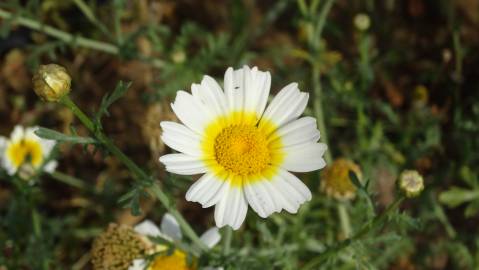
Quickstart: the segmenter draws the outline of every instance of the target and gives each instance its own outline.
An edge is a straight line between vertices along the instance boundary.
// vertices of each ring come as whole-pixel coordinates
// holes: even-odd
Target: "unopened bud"
[[[405,193],[407,197],[415,197],[419,195],[424,188],[424,182],[423,178],[417,171],[413,170],[404,170],[399,177],[399,185],[401,190]]]
[[[69,93],[70,89],[71,82],[71,78],[66,69],[60,65],[54,64],[49,64],[47,65],[41,65],[36,72],[33,77],[33,85],[35,93],[42,99],[51,102],[55,102],[65,95]]]
[[[354,24],[357,29],[361,31],[366,31],[370,26],[370,20],[369,16],[363,13],[358,13],[354,18]]]

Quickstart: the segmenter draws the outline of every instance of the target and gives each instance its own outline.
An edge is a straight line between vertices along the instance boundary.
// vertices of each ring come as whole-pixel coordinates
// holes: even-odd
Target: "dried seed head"
[[[399,179],[399,184],[400,188],[405,194],[409,198],[418,196],[424,188],[424,182],[423,178],[417,171],[413,170],[405,170],[400,174]]]
[[[362,176],[360,168],[358,165],[351,161],[346,159],[341,158],[336,160],[329,166],[324,169],[321,173],[321,184],[320,189],[324,192],[329,196],[339,200],[349,200],[354,198],[356,194],[356,188],[350,179],[349,175],[349,171],[353,171],[361,181]]]
[[[60,65],[54,64],[49,64],[47,65],[41,65],[35,73],[33,77],[33,85],[35,93],[42,99],[51,102],[55,102],[65,95],[69,93],[70,89],[71,82],[71,78],[66,69]]]
[[[150,245],[143,237],[138,234],[130,227],[126,225],[110,224],[107,230],[96,238],[93,244],[92,251],[91,250],[93,269],[96,270],[127,270],[135,259],[143,258],[146,255]]]

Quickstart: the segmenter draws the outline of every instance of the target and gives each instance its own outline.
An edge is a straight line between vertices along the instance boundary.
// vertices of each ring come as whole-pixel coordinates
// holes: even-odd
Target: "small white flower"
[[[264,72],[245,66],[240,70],[227,69],[224,78],[224,89],[211,77],[205,76],[200,84],[193,84],[191,88],[192,94],[183,91],[179,91],[171,107],[183,124],[172,122],[160,122],[163,130],[162,139],[169,147],[181,153],[163,155],[160,160],[169,172],[185,175],[205,174],[192,185],[186,194],[186,200],[200,203],[204,208],[216,205],[214,217],[218,227],[228,225],[237,230],[245,219],[249,204],[258,215],[264,218],[283,209],[291,213],[296,213],[302,203],[311,200],[311,193],[307,186],[290,172],[307,172],[321,169],[326,165],[323,156],[328,146],[318,142],[320,135],[314,117],[300,117],[307,105],[309,94],[298,90],[298,83],[292,83],[284,87],[267,106],[271,83],[271,76],[269,72]]]
[[[171,214],[167,213],[163,216],[159,229],[151,220],[146,220],[135,226],[134,229],[137,233],[146,237],[160,237],[171,242],[179,241],[182,239],[182,235],[180,227],[176,219]],[[157,256],[152,262],[147,270],[170,269],[185,269],[186,265],[186,255],[183,251],[176,249],[172,255],[168,256]],[[217,227],[212,227],[200,236],[201,241],[209,248],[213,247],[221,240],[221,236]],[[127,270],[143,270],[148,265],[145,259],[137,259],[132,262],[132,264]],[[166,247],[160,245],[155,249],[157,252],[166,250]],[[211,268],[209,269],[217,270],[221,268]],[[165,265],[172,266],[169,268]],[[164,268],[160,267],[162,264]]]
[[[11,134],[10,138],[0,137],[0,152],[1,166],[6,170],[9,175],[13,175],[19,171],[23,166],[32,167],[37,170],[43,166],[43,170],[47,172],[53,172],[57,166],[57,162],[53,160],[46,162],[52,150],[55,145],[55,141],[43,139],[37,136],[34,132],[38,127],[31,127],[25,128],[21,126],[17,125]]]

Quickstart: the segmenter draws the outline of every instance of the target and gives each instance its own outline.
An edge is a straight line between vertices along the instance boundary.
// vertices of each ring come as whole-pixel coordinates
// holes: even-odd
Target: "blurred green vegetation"
[[[73,79],[72,97],[88,114],[105,113],[100,107],[102,97],[113,90],[120,80],[132,82],[129,91],[110,108],[100,123],[119,147],[156,178],[175,201],[178,208],[198,232],[213,225],[212,210],[184,201],[184,194],[193,179],[167,174],[157,160],[166,150],[159,138],[159,121],[175,118],[168,105],[178,89],[188,89],[206,73],[221,81],[225,67],[248,65],[271,71],[273,93],[289,82],[298,81],[301,90],[311,92],[307,115],[324,114],[324,129],[328,134],[330,154],[334,158],[345,157],[359,164],[368,183],[366,192],[345,205],[352,231],[357,232],[396,199],[395,179],[403,169],[415,169],[424,176],[426,189],[418,198],[407,200],[383,222],[357,241],[315,265],[318,255],[345,238],[337,208],[339,203],[319,191],[320,175],[316,173],[300,175],[313,192],[313,200],[302,207],[298,215],[276,214],[263,221],[251,210],[242,229],[234,233],[231,248],[225,253],[222,244],[199,260],[230,269],[475,269],[479,266],[479,86],[478,80],[479,46],[479,2],[472,0],[443,1],[415,0],[400,1],[390,0],[204,1],[114,0],[110,1],[60,0],[29,1],[5,0],[0,3],[0,135],[7,136],[16,124],[39,125],[75,135],[88,136],[87,130],[79,125],[70,112],[59,105],[43,103],[32,92],[31,73],[39,64],[55,62],[67,67]],[[56,153],[59,163],[58,173],[39,176],[33,186],[9,177],[4,173],[0,175],[0,269],[90,269],[88,253],[94,238],[112,222],[134,224],[146,217],[158,222],[165,211],[149,196],[137,198],[142,214],[134,216],[117,201],[134,188],[128,171],[103,151],[92,146],[61,144]],[[369,26],[357,21],[357,14],[364,14],[370,21]]]

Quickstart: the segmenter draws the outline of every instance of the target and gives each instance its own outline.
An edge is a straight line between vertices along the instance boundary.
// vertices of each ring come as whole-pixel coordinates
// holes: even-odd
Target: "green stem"
[[[73,0],[76,6],[80,9],[83,14],[90,22],[101,30],[103,34],[107,35],[111,38],[112,37],[110,32],[103,23],[100,22],[97,18],[94,13],[90,8],[84,1],[85,0]]]
[[[319,45],[320,39],[323,31],[327,16],[335,0],[327,0],[325,4],[323,6],[320,12],[318,21],[317,22],[314,33],[312,43],[312,48],[317,49]]]
[[[42,241],[43,235],[42,230],[41,217],[37,210],[34,207],[32,210],[31,216],[32,214],[32,223],[34,235],[37,241]],[[43,257],[42,260],[42,269],[46,270],[49,269],[48,260],[47,258]]]
[[[120,50],[118,46],[105,42],[89,39],[81,36],[75,35],[65,32],[53,27],[45,25],[33,19],[28,18],[17,15],[4,10],[0,9],[0,18],[10,20],[14,23],[46,34],[64,42],[69,43],[73,46],[78,46],[108,53],[116,55],[120,55]],[[157,68],[163,67],[165,63],[159,59],[149,59],[148,63]]]
[[[98,129],[88,116],[87,117],[67,95],[60,99],[61,103],[69,108],[78,118],[95,136],[99,141],[131,171],[137,179],[147,181],[153,183],[153,179],[129,158],[118,148],[113,143],[102,131]],[[172,206],[168,197],[156,184],[152,184],[151,190],[161,203],[167,210],[171,214],[175,217],[183,231],[201,250],[205,250],[206,247],[191,227],[178,210]]]
[[[351,237],[340,242],[319,255],[319,256],[309,262],[303,269],[312,269],[316,266],[324,262],[328,258],[332,255],[335,254],[348,247],[353,243],[360,239],[367,234],[373,229],[378,228],[392,212],[396,210],[401,203],[405,198],[402,194],[401,196],[388,206],[388,207],[383,213],[377,216],[373,219],[367,223],[355,234]]]
[[[76,188],[84,190],[88,188],[86,184],[81,180],[77,178],[71,176],[57,171],[54,172],[49,175],[54,179],[58,181],[66,184]]]
[[[345,202],[338,202],[337,207],[338,214],[340,221],[342,230],[345,238],[349,238],[351,235],[351,227],[349,217],[349,215],[347,211],[347,206],[346,208]]]
[[[225,236],[223,244],[223,254],[225,255],[229,254],[231,248],[231,244],[232,240],[233,230],[231,227],[227,226],[226,226],[224,230],[225,232]]]
[[[173,215],[182,229],[185,234],[202,250],[208,250],[207,246],[204,244],[179,211],[171,205],[170,201],[167,195],[162,191],[158,185],[154,184],[151,188],[152,191],[165,208],[167,209],[169,213]]]
[[[322,89],[320,79],[320,74],[319,65],[314,65],[312,69],[313,84],[314,96],[314,102],[313,106],[314,110],[318,123],[318,127],[321,133],[321,138],[320,140],[324,143],[329,146],[328,141],[328,136],[325,124],[323,111],[322,106]],[[332,154],[329,148],[325,153],[325,159],[327,164],[331,164],[332,160]]]

